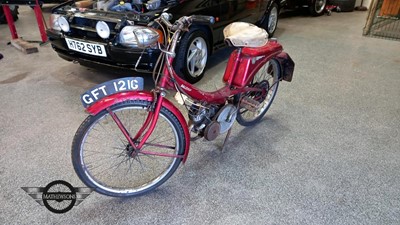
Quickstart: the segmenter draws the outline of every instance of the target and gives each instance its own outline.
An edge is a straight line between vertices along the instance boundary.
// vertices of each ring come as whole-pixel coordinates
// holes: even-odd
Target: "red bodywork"
[[[266,45],[256,48],[242,48],[242,51],[235,50],[230,57],[222,80],[227,84],[220,89],[212,92],[205,92],[199,89],[182,79],[174,73],[173,77],[178,85],[184,93],[193,99],[204,101],[211,104],[225,104],[227,97],[233,96],[233,95],[249,91],[260,91],[256,89],[245,86],[251,81],[258,70],[268,61],[282,52],[283,48],[276,40],[270,40]],[[169,75],[162,78],[159,87],[165,87],[171,89],[176,89],[171,83],[169,79],[170,76],[166,67],[163,73]],[[169,57],[172,66],[173,59]]]
[[[231,54],[224,74],[223,81],[230,85],[240,88],[245,87],[253,78],[255,74],[265,62],[269,61],[273,57],[280,53],[283,49],[281,45],[276,41],[270,41],[265,45],[258,48],[243,48],[240,56],[239,50],[236,50]]]

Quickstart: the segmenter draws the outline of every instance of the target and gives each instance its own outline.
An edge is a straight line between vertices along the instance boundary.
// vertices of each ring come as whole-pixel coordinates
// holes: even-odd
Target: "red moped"
[[[165,48],[159,42],[159,34],[150,27],[139,32],[134,26],[125,35],[144,47],[157,45],[162,52],[153,75],[156,87],[150,91],[143,91],[143,77],[130,77],[113,80],[96,86],[82,95],[81,100],[89,115],[76,132],[72,147],[72,158],[74,169],[82,181],[89,187],[102,194],[113,196],[136,196],[152,190],[166,181],[176,170],[181,162],[185,162],[188,156],[191,140],[202,138],[211,141],[224,132],[229,136],[230,130],[235,120],[243,126],[250,126],[260,121],[271,105],[277,92],[279,80],[292,81],[294,63],[278,42],[273,39],[269,40],[266,31],[251,24],[239,22],[228,25],[224,30],[226,42],[236,48],[230,56],[223,78],[224,87],[212,92],[206,92],[201,90],[182,79],[176,74],[172,66],[180,37],[194,23],[213,23],[214,18],[205,16],[180,17],[173,25],[168,21],[168,15],[163,14],[155,21],[167,30],[163,34],[172,33],[171,37],[165,37]],[[188,111],[187,120],[166,96],[169,89],[177,92],[175,96]],[[202,54],[200,48],[190,54]]]

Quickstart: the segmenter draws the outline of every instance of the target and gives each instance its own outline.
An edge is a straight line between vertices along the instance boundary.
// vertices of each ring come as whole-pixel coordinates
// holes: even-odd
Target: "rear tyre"
[[[327,1],[328,0],[310,0],[309,6],[309,10],[311,14],[311,15],[316,16],[320,16],[324,14],[325,9]]]
[[[210,40],[209,39],[206,33],[201,29],[196,28],[183,35],[179,47],[177,51],[177,55],[175,59],[174,68],[177,74],[184,79],[190,83],[195,83],[201,80],[204,75],[210,50],[209,42],[206,40]]]
[[[281,75],[280,65],[277,60],[272,59],[263,65],[255,75],[252,82],[247,86],[254,87],[262,87],[264,91],[260,92],[249,92],[242,95],[241,98],[246,97],[255,100],[260,103],[258,109],[253,112],[243,107],[239,107],[236,119],[239,124],[243,126],[251,126],[259,122],[268,110],[272,103],[274,99],[278,89],[279,83],[279,78]]]
[[[273,36],[276,30],[278,22],[279,10],[279,8],[277,4],[275,3],[273,3],[271,7],[270,7],[261,23],[261,27],[265,29],[270,37],[274,37]]]
[[[181,158],[151,155],[142,152],[143,150],[165,154],[184,155],[185,144],[183,128],[176,117],[166,108],[162,107],[157,124],[153,132],[144,146],[140,151],[136,151],[129,143],[106,109],[94,116],[89,116],[81,125],[75,135],[72,146],[72,160],[74,168],[78,176],[88,187],[93,188],[98,193],[116,197],[136,196],[143,194],[152,190],[164,183],[176,170],[181,162]],[[135,100],[116,104],[110,108],[120,120],[131,136],[135,135],[141,127],[148,115],[148,108],[152,102]],[[137,143],[140,140],[132,140]]]

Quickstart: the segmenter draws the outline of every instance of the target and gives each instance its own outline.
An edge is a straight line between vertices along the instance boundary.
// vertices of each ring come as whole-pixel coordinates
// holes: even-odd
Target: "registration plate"
[[[104,45],[97,44],[85,42],[67,38],[65,38],[66,43],[69,49],[72,50],[87,54],[104,57],[107,57]]]
[[[109,96],[116,93],[130,91],[136,91],[143,90],[144,84],[144,79],[141,77],[125,77],[127,78],[114,79],[98,85],[92,88],[81,95],[81,101],[84,107],[86,108],[92,105],[105,97]]]

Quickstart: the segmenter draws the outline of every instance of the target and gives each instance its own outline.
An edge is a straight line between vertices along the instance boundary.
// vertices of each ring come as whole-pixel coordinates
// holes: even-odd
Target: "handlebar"
[[[209,25],[209,24],[211,25],[215,23],[215,18],[212,16],[193,15],[189,17],[192,23],[202,24]]]
[[[215,23],[215,21],[214,17],[210,16],[195,15],[189,16],[184,16],[175,21],[174,25],[169,21],[172,17],[173,16],[167,13],[162,13],[160,17],[159,17],[162,22],[170,29],[173,31],[175,31],[179,29],[184,30],[190,27],[191,24],[201,24],[210,25]]]
[[[172,58],[175,57],[175,49],[177,45],[180,35],[181,37],[182,31],[188,31],[190,26],[193,24],[214,24],[215,20],[214,17],[210,16],[202,16],[198,15],[186,16],[181,17],[178,19],[172,24],[170,21],[172,19],[172,15],[164,12],[156,19],[154,20],[158,23],[161,23],[165,25],[169,31],[175,32],[174,33],[171,38],[168,38],[169,41],[165,49],[159,48],[162,52],[166,53],[166,56],[171,56]],[[167,63],[169,63],[168,60]]]

